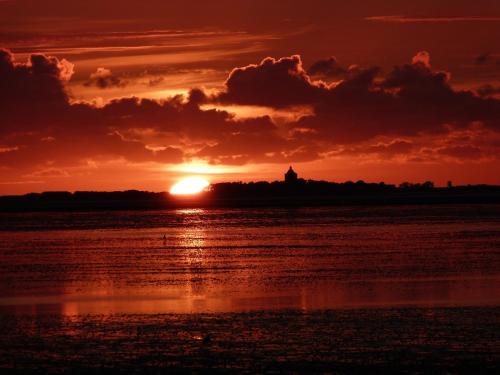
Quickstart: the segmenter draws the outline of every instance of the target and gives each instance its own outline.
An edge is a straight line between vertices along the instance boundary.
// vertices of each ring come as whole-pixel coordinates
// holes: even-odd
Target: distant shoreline
[[[116,192],[56,192],[34,193],[17,196],[0,196],[0,212],[78,211],[121,210],[143,210],[189,208],[207,208],[282,207],[337,206],[421,205],[426,204],[500,204],[500,186],[483,185],[436,188],[432,186],[415,185],[400,187],[382,184],[350,183],[338,184],[311,181],[292,185],[281,182],[271,183],[229,183],[213,185],[212,190],[193,196],[174,196],[166,192],[155,193],[135,190]]]

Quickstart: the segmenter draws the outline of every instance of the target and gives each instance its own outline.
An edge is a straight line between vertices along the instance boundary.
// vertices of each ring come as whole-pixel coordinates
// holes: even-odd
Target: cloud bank
[[[160,100],[129,98],[116,99],[103,106],[74,101],[67,87],[75,68],[70,62],[39,54],[33,55],[25,62],[17,62],[9,51],[0,49],[0,169],[21,170],[40,177],[48,170],[64,176],[63,168],[113,160],[135,163],[173,164],[200,158],[212,164],[283,163],[311,161],[330,157],[345,156],[387,159],[395,158],[407,162],[425,161],[438,163],[442,160],[497,160],[500,148],[500,101],[494,98],[489,89],[479,95],[473,92],[455,90],[450,83],[450,73],[433,69],[429,53],[423,51],[416,54],[411,63],[396,66],[385,74],[377,67],[342,67],[334,57],[320,60],[306,70],[299,55],[277,58],[268,57],[259,63],[237,68],[230,73],[221,92],[211,95],[194,88],[187,97],[177,96]],[[218,105],[255,106],[284,110],[300,107],[310,108],[298,119],[277,122],[270,116],[256,116],[240,119],[226,110],[216,109]],[[101,88],[118,87],[126,83],[102,67],[91,76],[88,84]]]

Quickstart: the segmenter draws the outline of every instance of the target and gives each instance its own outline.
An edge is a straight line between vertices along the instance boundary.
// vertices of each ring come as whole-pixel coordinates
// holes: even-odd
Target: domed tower
[[[285,177],[285,182],[288,183],[293,183],[297,182],[298,178],[298,176],[291,166],[290,166],[289,170],[286,172]]]

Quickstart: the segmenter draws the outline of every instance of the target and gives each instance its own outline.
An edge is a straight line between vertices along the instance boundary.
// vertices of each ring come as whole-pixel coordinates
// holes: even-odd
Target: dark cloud
[[[371,157],[375,155],[383,159],[389,159],[401,155],[407,155],[416,148],[415,143],[404,140],[396,139],[388,142],[379,142],[373,143],[369,142],[365,144],[351,145],[332,152],[332,155],[362,156],[369,156]]]
[[[2,80],[1,96],[9,100],[9,112],[2,112],[4,120],[0,129],[0,166],[26,168],[36,165],[45,166],[50,165],[67,167],[92,160],[112,160],[121,159],[135,163],[151,162],[164,163],[178,163],[190,157],[202,156],[214,162],[218,160],[241,160],[245,162],[266,160],[268,153],[291,155],[297,146],[288,144],[287,140],[278,134],[278,127],[267,117],[239,121],[231,114],[222,110],[200,108],[208,99],[202,90],[192,89],[187,98],[178,96],[160,101],[134,98],[116,99],[101,107],[81,102],[72,102],[65,85],[70,76],[71,64],[40,55],[32,56],[27,63],[15,63],[11,53],[2,50],[1,76]],[[110,76],[101,72],[99,78]],[[24,94],[31,99],[25,100]]]
[[[90,75],[89,80],[85,84],[85,86],[93,86],[97,87],[101,89],[125,87],[128,83],[128,81],[116,76],[108,69],[100,67],[96,71]]]
[[[373,145],[367,148],[367,153],[376,153],[388,155],[393,156],[395,155],[406,154],[414,148],[414,143],[402,140],[395,140],[391,142]]]
[[[336,57],[333,56],[324,60],[319,60],[312,64],[308,70],[308,74],[311,76],[315,76],[321,78],[327,79],[331,79],[342,78],[348,73],[349,69],[341,66]]]
[[[165,78],[161,76],[156,76],[158,77],[151,78],[148,80],[147,85],[151,87],[155,87],[161,84],[165,81]]]
[[[463,146],[451,146],[442,148],[438,150],[440,154],[453,157],[459,159],[469,159],[476,160],[480,159],[483,155],[483,151],[479,147],[472,145],[467,145]]]
[[[383,15],[381,16],[373,16],[365,17],[365,20],[370,21],[379,22],[402,23],[442,23],[461,22],[459,23],[468,22],[496,22],[500,21],[500,17],[490,16],[448,16],[434,17],[430,16],[420,17],[415,17],[396,15]]]
[[[72,75],[73,67],[68,61],[42,55],[32,55],[26,63],[16,63],[10,51],[0,50],[0,106],[2,118],[0,130],[0,144],[7,146],[8,152],[0,152],[0,165],[11,167],[27,167],[31,165],[48,163],[73,164],[89,159],[108,158],[122,158],[134,162],[150,161],[181,162],[184,153],[167,145],[160,151],[154,151],[148,148],[146,144],[139,141],[122,137],[119,132],[127,122],[117,117],[135,114],[133,112],[146,112],[153,105],[135,100],[128,100],[136,106],[129,105],[130,113],[123,114],[119,109],[126,106],[127,100],[113,102],[103,108],[97,108],[89,104],[72,104],[65,85]],[[166,112],[175,105],[154,103],[153,106],[164,107]]]
[[[266,58],[259,64],[233,70],[226,82],[225,90],[221,94],[209,97],[200,89],[192,89],[187,97],[178,96],[159,101],[132,97],[113,100],[102,107],[72,100],[66,86],[74,68],[69,62],[42,55],[33,55],[25,63],[17,63],[9,52],[2,50],[0,54],[0,106],[2,119],[0,127],[0,167],[23,169],[52,170],[61,169],[93,161],[124,160],[131,163],[176,163],[194,158],[201,158],[215,164],[278,163],[316,160],[340,147],[351,152],[385,158],[414,152],[415,146],[412,139],[427,134],[441,134],[444,138],[457,129],[467,129],[477,123],[496,135],[500,127],[500,101],[493,98],[482,98],[468,91],[457,91],[450,86],[448,73],[437,71],[431,67],[429,55],[424,52],[417,54],[412,63],[396,67],[384,76],[377,67],[351,70],[342,80],[331,85],[314,81],[304,69],[299,55],[278,59]],[[232,104],[260,105],[285,110],[292,106],[308,106],[312,110],[298,120],[289,120],[278,125],[268,116],[239,119],[225,110],[207,109],[202,105],[215,101]],[[431,156],[442,155],[457,157],[461,154],[469,158],[482,155],[466,147],[486,147],[472,144],[466,133],[459,143],[435,146]],[[490,156],[499,145],[486,146]]]
[[[274,163],[311,161],[319,158],[319,150],[317,146],[313,144],[306,144],[295,138],[286,138],[279,135],[277,126],[273,122],[267,115],[263,117],[253,118],[229,124],[229,130],[222,133],[217,143],[213,145],[208,145],[201,150],[195,156],[207,159],[214,164],[231,164],[238,165],[245,164],[249,162],[264,163]]]
[[[69,97],[64,85],[71,77],[73,73],[73,65],[65,60],[60,60],[56,58],[42,55],[32,55],[26,63],[17,63],[9,51],[0,49],[0,110],[2,126],[0,128],[0,135],[10,130],[20,130],[19,125],[23,128],[28,128],[32,125],[36,127],[37,121],[45,119],[47,114],[63,111],[67,105]]]
[[[269,57],[263,60],[257,65],[251,65],[241,68],[234,69],[225,83],[226,90],[216,99],[224,103],[230,103],[256,105],[268,106],[277,108],[292,105],[310,104],[320,100],[327,89],[324,85],[312,81],[303,67],[300,55],[293,56],[276,59]]]
[[[198,106],[202,104],[205,104],[208,100],[207,96],[206,95],[203,90],[197,89],[193,89],[189,91],[188,102],[189,104]]]
[[[490,84],[486,84],[478,88],[477,91],[478,95],[482,97],[487,97],[496,95],[500,95],[500,87],[498,86],[494,86]]]
[[[45,165],[49,166],[70,167],[84,164],[90,161],[102,161],[122,159],[131,162],[148,162],[177,163],[183,161],[183,154],[180,149],[169,148],[165,150],[155,151],[148,149],[142,142],[126,139],[117,133],[89,133],[76,135],[59,130],[50,132],[55,135],[53,142],[47,142],[40,138],[38,134],[20,135],[13,139],[18,145],[15,151],[0,153],[0,165],[22,169]]]
[[[32,177],[36,178],[43,177],[68,177],[70,174],[65,170],[57,168],[45,168],[47,169],[38,170],[26,176],[28,177]]]
[[[415,136],[422,132],[446,132],[446,126],[465,127],[474,122],[481,122],[496,129],[500,128],[500,101],[492,99],[484,99],[468,91],[458,91],[452,88],[449,82],[450,77],[448,73],[434,70],[430,64],[430,55],[423,50],[413,58],[412,63],[394,67],[392,71],[383,77],[379,68],[357,69],[337,84],[327,87],[315,83],[302,68],[302,63],[299,55],[278,60],[267,58],[260,64],[234,70],[226,84],[226,92],[220,95],[223,100],[237,104],[249,104],[276,107],[284,107],[302,104],[313,106],[314,114],[303,118],[290,126],[310,130],[311,137],[335,143],[356,142],[383,135],[398,136]]]

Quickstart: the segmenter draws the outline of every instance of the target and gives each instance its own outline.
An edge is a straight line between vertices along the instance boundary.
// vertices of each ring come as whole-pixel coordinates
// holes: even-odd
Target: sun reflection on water
[[[495,303],[500,296],[496,263],[490,259],[497,243],[484,241],[485,249],[472,253],[466,245],[480,241],[487,227],[491,232],[495,230],[494,224],[467,225],[467,229],[476,231],[474,236],[463,238],[464,224],[460,222],[434,227],[437,240],[421,242],[421,223],[385,225],[383,232],[378,223],[360,225],[289,225],[288,216],[250,211],[223,211],[193,208],[155,213],[153,227],[74,231],[62,230],[36,233],[36,239],[26,237],[24,232],[0,233],[0,242],[17,251],[4,252],[2,260],[11,264],[6,277],[15,278],[24,288],[11,288],[5,282],[1,290],[0,305],[35,315],[49,309],[66,316],[85,314],[195,312],[291,308],[303,310],[374,306],[427,305],[485,305]],[[469,266],[472,258],[476,263],[468,274],[457,273],[457,265]],[[134,225],[150,213],[133,213]],[[302,214],[304,221],[317,212],[309,210]],[[450,249],[450,236],[457,236],[456,247]],[[48,281],[40,282],[40,269]],[[449,254],[443,258],[435,254]],[[485,275],[478,278],[479,270]]]
[[[182,209],[179,209],[175,210],[175,213],[179,215],[199,215],[205,213],[206,210],[205,209],[197,208],[186,208]]]

